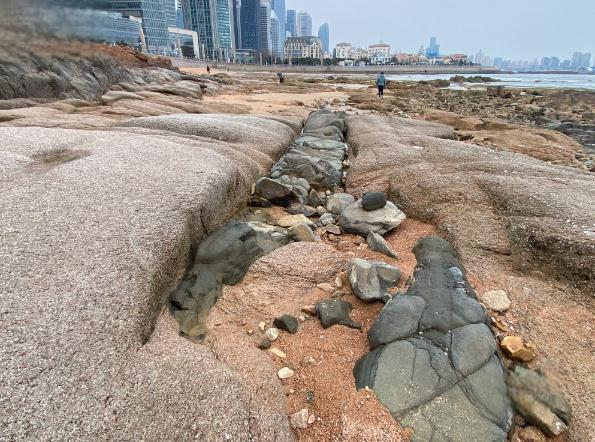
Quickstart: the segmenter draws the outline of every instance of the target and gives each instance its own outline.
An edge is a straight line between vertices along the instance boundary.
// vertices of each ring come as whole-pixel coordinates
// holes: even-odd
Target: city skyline
[[[342,1],[338,0],[287,0],[287,8],[308,12],[313,18],[314,30],[327,21],[332,29],[331,47],[342,41],[350,42],[356,47],[365,47],[381,40],[391,44],[396,52],[416,53],[421,44],[426,45],[431,36],[437,36],[442,45],[440,53],[458,53],[475,54],[481,50],[491,56],[514,60],[530,60],[553,56],[563,59],[571,58],[574,52],[595,53],[595,29],[592,25],[592,19],[595,15],[595,2],[580,0],[573,1],[573,7],[561,7],[558,2],[548,0],[539,2],[532,0],[522,3],[503,0],[497,10],[477,6],[476,2],[463,0],[453,5],[436,0],[429,0],[421,4],[396,0],[375,0],[372,8],[369,2],[357,0]]]

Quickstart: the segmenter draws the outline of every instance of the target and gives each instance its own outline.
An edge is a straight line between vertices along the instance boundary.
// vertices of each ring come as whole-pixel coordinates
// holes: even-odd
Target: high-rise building
[[[279,44],[280,52],[282,53],[286,36],[286,21],[287,17],[286,8],[286,0],[272,0],[272,8],[275,12],[276,15],[279,22]]]
[[[287,10],[286,19],[286,36],[296,37],[297,36],[296,32],[297,28],[297,11],[295,10]]]
[[[312,36],[312,18],[309,13],[303,12],[299,12],[296,16],[296,32],[298,37]]]
[[[242,48],[241,29],[241,0],[232,0],[232,13],[234,25],[234,40],[235,48]]]
[[[176,6],[177,0],[164,0],[164,7],[167,20],[168,27],[175,27],[176,25]]]
[[[439,57],[440,51],[439,53],[440,47],[440,46],[437,42],[437,38],[433,35],[430,40],[430,45],[427,47],[426,52],[426,56],[430,58],[434,58]]]
[[[589,67],[591,64],[591,53],[584,53],[582,59],[582,67]]]
[[[330,49],[330,31],[328,23],[325,23],[319,27],[318,36],[319,37],[322,43],[324,53],[328,53]]]
[[[271,19],[270,17],[271,22],[270,26],[271,32],[271,43],[272,45],[271,50],[272,56],[277,58],[282,57],[282,50],[280,44],[280,39],[279,35],[280,31],[280,25],[279,20],[274,10],[271,10]]]
[[[181,29],[185,29],[184,16],[184,15],[182,7],[181,0],[177,0],[176,5],[176,28]]]
[[[271,38],[271,17],[270,0],[242,0],[241,7],[241,31],[242,49],[248,50],[252,50],[263,57],[267,57],[271,56],[272,43]]]
[[[184,12],[186,27],[198,33],[199,38],[202,49],[202,55],[208,58],[225,60],[233,58],[233,23],[231,19],[230,6],[230,0],[182,0],[182,8]]]
[[[122,0],[108,0],[106,5],[110,10],[119,12],[125,15],[141,18],[146,47],[149,53],[164,54],[168,52],[169,48],[168,18],[166,14],[166,4],[165,0],[138,0],[133,2]]]

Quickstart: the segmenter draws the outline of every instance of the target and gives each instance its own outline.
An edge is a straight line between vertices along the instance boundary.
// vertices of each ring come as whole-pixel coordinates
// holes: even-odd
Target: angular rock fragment
[[[361,329],[362,325],[352,320],[349,316],[349,314],[353,308],[352,304],[348,302],[335,299],[329,299],[319,302],[316,306],[316,311],[319,318],[324,329],[329,328],[334,325],[342,325],[350,328]]]
[[[295,317],[288,315],[283,315],[283,316],[276,318],[273,323],[274,326],[279,329],[287,332],[291,334],[297,333],[299,325],[298,321]]]
[[[346,193],[336,193],[327,198],[326,205],[326,209],[331,213],[339,216],[341,212],[355,202],[355,198],[351,195]]]
[[[533,345],[524,341],[522,337],[518,336],[505,336],[501,342],[501,347],[503,351],[509,358],[525,362],[528,362],[534,359],[537,355],[537,351]]]
[[[511,303],[505,290],[492,290],[487,292],[481,296],[481,301],[490,309],[497,312],[503,312],[507,311],[510,307]]]
[[[268,200],[272,201],[287,198],[294,196],[293,187],[289,184],[284,184],[277,180],[275,180],[265,177],[263,177],[256,181],[255,190],[256,194]]]
[[[397,268],[380,261],[368,261],[361,259],[352,259],[349,265],[349,281],[354,292],[359,298],[365,301],[370,301],[381,300],[384,295],[388,293],[387,290],[398,282],[401,276],[401,271]]]
[[[487,324],[485,313],[477,301],[453,250],[445,240],[431,236],[420,241],[414,250],[418,263],[413,282],[406,295],[398,295],[386,304],[368,335],[372,351],[358,361],[354,369],[357,388],[371,387],[379,399],[402,425],[414,427],[414,441],[440,440],[463,441],[505,441],[511,418],[503,368],[495,353],[496,344]]]
[[[309,226],[313,226],[315,224],[303,215],[299,214],[300,215],[286,215],[278,219],[277,224],[282,227],[286,227],[287,228],[302,224]]]
[[[516,409],[531,423],[537,426],[548,436],[558,436],[567,429],[571,419],[571,406],[562,395],[554,389],[548,380],[536,372],[518,366],[508,375],[508,391]]]
[[[302,242],[313,242],[317,241],[317,237],[309,226],[305,224],[296,224],[288,229],[288,233],[289,237],[295,241]]]
[[[393,203],[387,202],[384,208],[372,211],[367,211],[363,209],[361,199],[350,206],[343,210],[339,218],[339,225],[348,232],[366,236],[371,232],[383,235],[400,225],[406,218],[405,214],[398,209]]]
[[[290,421],[291,425],[295,428],[302,429],[306,429],[308,428],[308,424],[309,414],[307,409],[303,409],[298,412],[290,416]]]
[[[367,244],[371,250],[385,255],[396,259],[397,257],[396,253],[392,251],[392,250],[384,238],[378,234],[374,232],[370,232],[367,237]]]

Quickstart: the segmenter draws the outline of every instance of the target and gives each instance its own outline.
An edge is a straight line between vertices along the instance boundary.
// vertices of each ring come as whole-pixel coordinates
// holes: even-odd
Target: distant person
[[[384,97],[384,91],[386,84],[386,77],[384,76],[384,72],[381,72],[376,81],[376,83],[378,90],[378,95],[379,99],[383,99]]]
[[[210,67],[209,66],[208,64],[206,67],[207,74],[210,75],[211,71]]]
[[[283,73],[280,72],[278,73],[277,74],[279,80],[279,84],[284,84],[284,82],[285,78]]]

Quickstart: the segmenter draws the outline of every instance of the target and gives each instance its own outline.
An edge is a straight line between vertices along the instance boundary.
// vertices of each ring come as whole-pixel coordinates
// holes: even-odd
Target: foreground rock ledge
[[[385,306],[369,333],[370,344],[374,350],[361,359],[354,369],[357,388],[371,387],[379,399],[402,425],[414,427],[416,441],[442,440],[461,441],[505,441],[512,415],[507,394],[503,368],[495,353],[496,343],[488,326],[486,316],[465,276],[464,270],[456,258],[453,250],[444,239],[431,237],[420,241],[414,250],[418,263],[413,282],[406,295],[396,297]]]

